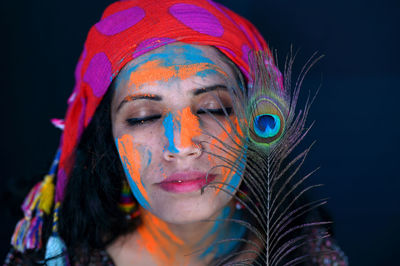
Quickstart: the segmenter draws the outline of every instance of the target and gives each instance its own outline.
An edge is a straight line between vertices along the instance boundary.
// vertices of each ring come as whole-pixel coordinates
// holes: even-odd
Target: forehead
[[[165,83],[170,82],[183,81],[189,78],[194,77],[205,79],[213,78],[230,80],[234,77],[232,68],[227,61],[217,49],[211,46],[203,46],[187,44],[179,42],[160,47],[141,56],[131,61],[124,67],[116,78],[115,83],[116,90],[127,88],[132,89],[140,89],[146,85],[155,85],[161,82]]]
[[[193,64],[201,62],[215,63],[211,58],[220,57],[217,51],[214,47],[208,46],[202,46],[194,45],[183,43],[174,43],[172,44],[166,45],[158,48],[144,55],[137,58],[132,61],[132,65],[143,63],[145,61],[158,60],[162,61],[165,66],[178,65],[182,65]]]

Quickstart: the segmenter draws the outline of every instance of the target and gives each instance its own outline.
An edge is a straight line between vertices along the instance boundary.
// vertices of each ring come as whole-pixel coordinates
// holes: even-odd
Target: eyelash
[[[210,113],[216,115],[225,115],[225,113],[226,112],[229,115],[231,115],[232,111],[232,107],[225,107],[224,109],[223,108],[215,109],[201,109],[198,111],[197,112],[198,116],[199,114],[203,114]],[[225,108],[225,111],[224,113],[224,110]]]
[[[132,126],[141,125],[146,124],[144,123],[150,122],[154,120],[158,119],[162,117],[161,115],[151,115],[153,116],[149,116],[140,118],[130,118],[126,120],[127,123]]]
[[[162,117],[162,115],[156,114],[158,115],[154,115],[140,118],[130,118],[125,121],[131,126],[143,125],[143,124],[151,122],[156,120]],[[197,115],[205,114],[210,113],[214,115],[223,116],[225,115],[224,109],[220,108],[221,109],[202,109],[198,111],[197,110]],[[226,107],[225,110],[228,115],[231,115],[232,111],[232,107]]]

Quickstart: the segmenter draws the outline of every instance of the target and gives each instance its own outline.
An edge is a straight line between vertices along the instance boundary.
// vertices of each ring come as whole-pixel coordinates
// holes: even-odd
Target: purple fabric
[[[92,89],[95,96],[99,97],[103,96],[108,87],[111,82],[112,71],[111,68],[111,64],[105,53],[101,52],[93,56],[90,62],[86,72],[83,78],[83,80],[89,84]]]
[[[246,36],[246,37],[250,43],[253,43],[252,38],[251,38],[249,33],[242,25],[238,24],[240,28]],[[256,46],[257,44],[257,49],[262,49],[262,47],[260,43],[257,38],[255,38]]]
[[[243,44],[241,48],[242,50],[243,55],[243,59],[248,65],[249,61],[249,57],[248,59],[249,53],[251,50],[249,46],[245,44]]]
[[[68,103],[71,103],[75,98],[78,87],[79,88],[81,81],[80,77],[81,75],[82,67],[84,59],[85,60],[87,53],[86,49],[84,48],[80,59],[78,63],[74,74],[75,76],[76,83],[72,93],[70,97],[68,99]]]
[[[133,57],[135,58],[147,52],[155,49],[164,45],[171,43],[176,42],[176,40],[170,38],[166,38],[160,37],[162,38],[151,38],[141,42],[142,43],[139,43],[134,53],[133,52]]]
[[[236,57],[236,55],[233,51],[228,48],[221,46],[216,46],[218,49],[223,50],[229,53],[231,56]]]
[[[81,111],[79,118],[78,125],[78,135],[81,136],[85,127],[85,123],[84,125],[85,119],[86,104],[86,100],[83,98],[81,98],[81,102],[82,106]]]
[[[64,196],[64,190],[66,187],[67,181],[67,177],[65,172],[63,168],[59,168],[57,174],[57,183],[56,188],[55,201],[57,202],[61,202]]]
[[[115,13],[103,19],[95,25],[96,29],[103,34],[109,36],[117,34],[135,25],[145,17],[145,12],[142,8],[138,7],[133,7],[128,9]]]
[[[179,3],[174,5],[169,8],[169,12],[178,20],[188,27],[200,33],[205,34],[216,37],[220,37],[224,34],[224,29],[217,17],[212,14],[206,10],[202,8],[195,5],[189,4]]]

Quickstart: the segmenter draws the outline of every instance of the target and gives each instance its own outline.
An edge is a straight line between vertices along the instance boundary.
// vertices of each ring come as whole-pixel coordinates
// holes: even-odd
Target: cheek
[[[150,204],[149,197],[143,182],[141,176],[142,169],[147,167],[150,163],[152,158],[151,153],[149,150],[141,148],[134,144],[132,136],[128,135],[124,135],[114,140],[116,141],[116,145],[124,171],[132,191],[134,195],[140,204],[146,209],[150,209]]]
[[[223,157],[225,161],[218,160],[218,159],[209,154],[209,161],[214,164],[222,164],[221,171],[222,178],[221,182],[228,184],[224,189],[228,190],[231,194],[239,186],[244,169],[246,157],[246,147],[244,147],[242,139],[243,137],[243,133],[236,118],[232,123],[225,120],[222,124],[224,128],[219,131],[213,139],[210,146],[211,153]],[[221,188],[225,185],[221,184],[217,187]],[[217,193],[222,190],[218,189],[215,191]]]

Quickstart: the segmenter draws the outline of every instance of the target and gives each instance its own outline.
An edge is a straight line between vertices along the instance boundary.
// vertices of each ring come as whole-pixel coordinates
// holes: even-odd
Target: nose
[[[179,159],[191,158],[194,159],[199,157],[203,153],[203,148],[199,141],[200,131],[198,118],[192,114],[190,108],[186,108],[181,111],[174,113],[168,113],[164,119],[163,123],[167,144],[164,148],[163,155],[165,160],[169,161]]]
[[[199,157],[200,157],[203,152],[203,148],[202,148],[201,144],[197,144],[193,143],[194,144],[186,147],[177,147],[177,151],[172,153],[169,149],[165,149],[163,152],[163,156],[166,161],[184,160],[189,159],[195,159]]]

